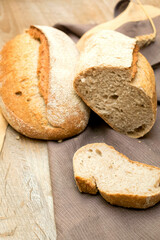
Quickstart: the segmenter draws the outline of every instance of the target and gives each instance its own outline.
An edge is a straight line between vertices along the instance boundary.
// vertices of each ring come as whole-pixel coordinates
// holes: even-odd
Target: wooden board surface
[[[0,235],[0,239],[12,239],[16,240],[35,239],[55,239],[56,235],[53,206],[53,202],[50,179],[48,161],[47,145],[45,141],[32,140],[22,136],[15,131],[10,127],[8,127],[4,145],[0,157]],[[27,28],[32,24],[45,25],[51,26],[58,22],[87,24],[85,23],[99,23],[113,19],[113,9],[118,0],[94,0],[90,1],[82,0],[34,0],[0,0],[0,49],[3,44]],[[143,0],[142,3],[151,3],[156,6],[160,5],[159,0],[152,1],[150,0]]]
[[[46,145],[44,142],[31,140],[20,135],[10,127],[8,127],[7,133],[0,159],[0,235],[0,239],[15,239],[19,240],[32,239],[56,239],[56,234],[53,213],[53,204],[50,183]]]

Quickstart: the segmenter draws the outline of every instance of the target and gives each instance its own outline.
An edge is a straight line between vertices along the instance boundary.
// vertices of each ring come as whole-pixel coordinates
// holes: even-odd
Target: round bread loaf
[[[41,26],[31,26],[29,30],[25,33],[17,36],[12,40],[6,44],[0,53],[0,105],[3,114],[9,124],[19,132],[31,138],[57,140],[67,138],[77,134],[84,130],[88,122],[89,116],[89,109],[76,94],[73,88],[73,81],[75,73],[75,68],[79,54],[74,43],[67,35],[60,31],[51,27]]]

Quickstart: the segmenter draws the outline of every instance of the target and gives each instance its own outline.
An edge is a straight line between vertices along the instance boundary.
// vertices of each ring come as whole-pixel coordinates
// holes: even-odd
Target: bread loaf
[[[114,205],[131,208],[140,208],[144,209],[150,207],[154,205],[160,201],[160,168],[133,161],[132,161],[122,154],[116,151],[114,148],[103,143],[95,143],[93,144],[89,144],[81,148],[74,154],[73,161],[74,176],[78,187],[80,191],[85,193],[96,194],[99,190],[99,192],[106,201]]]
[[[115,31],[109,30],[103,30],[90,37],[85,43],[85,47],[81,54],[74,82],[74,86],[77,93],[89,107],[107,122],[111,127],[120,132],[134,138],[142,137],[144,135],[151,129],[155,121],[157,105],[155,87],[155,79],[153,70],[143,55],[138,52],[138,47],[136,44],[136,39],[128,37]]]
[[[67,138],[77,134],[84,130],[88,122],[89,116],[89,109],[76,94],[73,88],[73,81],[75,72],[75,68],[79,54],[75,45],[69,37],[62,32],[51,27],[43,26],[30,26],[32,27],[23,34],[17,36],[12,40],[6,44],[0,53],[0,105],[3,114],[11,126],[21,133],[32,138],[57,140]]]

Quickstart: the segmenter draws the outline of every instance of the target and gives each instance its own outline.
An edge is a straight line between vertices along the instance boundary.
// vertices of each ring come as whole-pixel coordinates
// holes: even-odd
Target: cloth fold
[[[160,215],[160,203],[152,208],[145,210],[127,209],[110,205],[98,194],[94,196],[87,194],[83,194],[78,191],[74,178],[73,173],[72,161],[74,153],[82,146],[89,143],[102,142],[114,146],[118,150],[133,160],[142,162],[160,167],[160,106],[158,106],[157,118],[154,126],[150,132],[140,139],[132,139],[115,131],[108,126],[102,119],[92,112],[88,126],[84,132],[75,137],[65,140],[61,143],[50,141],[48,142],[49,160],[53,193],[55,213],[55,217],[57,229],[57,240],[107,240],[105,239],[115,240],[121,239],[126,240],[138,240],[143,239],[147,240],[154,239],[159,239],[160,233],[159,223]],[[160,16],[154,19],[158,33],[156,43],[154,43],[142,50],[143,53],[153,66],[154,68],[157,84],[157,89],[158,101],[160,101],[160,53],[159,49],[160,43],[159,31],[158,27],[160,23]],[[135,34],[139,35],[151,31],[149,21],[143,21],[134,23],[130,22],[122,26],[116,30],[125,34],[135,36]],[[56,27],[71,36],[76,41],[87,30],[92,26],[57,24]]]

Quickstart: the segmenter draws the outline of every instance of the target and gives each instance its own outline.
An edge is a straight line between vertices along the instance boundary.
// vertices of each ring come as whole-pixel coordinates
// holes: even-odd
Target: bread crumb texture
[[[84,100],[87,105],[108,123],[111,127],[120,132],[134,138],[142,137],[144,135],[151,129],[155,121],[156,115],[157,104],[155,86],[155,79],[153,70],[143,55],[138,52],[138,48],[135,40],[115,31],[108,30],[104,30],[92,36],[87,42],[85,49],[82,51],[77,69],[77,73],[74,82],[74,87],[79,96]]]
[[[121,153],[117,152],[114,148],[103,143],[96,143],[92,144],[89,144],[79,149],[75,154],[73,158],[73,162],[74,176],[78,187],[80,191],[85,193],[96,194],[99,190],[99,192],[106,201],[114,205],[131,208],[140,208],[144,209],[150,207],[154,205],[160,201],[160,168],[133,161],[129,159]]]
[[[17,36],[12,40],[6,44],[0,53],[0,106],[5,117],[11,126],[21,133],[29,137],[33,138],[58,140],[70,137],[79,133],[84,130],[88,122],[89,116],[89,109],[76,94],[73,88],[73,81],[75,72],[75,68],[79,54],[75,45],[69,37],[62,32],[51,27],[41,26],[33,26],[25,33]]]

